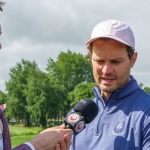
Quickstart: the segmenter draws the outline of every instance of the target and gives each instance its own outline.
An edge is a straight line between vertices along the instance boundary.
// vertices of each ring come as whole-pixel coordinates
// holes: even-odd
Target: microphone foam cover
[[[81,115],[85,117],[86,122],[84,123],[88,123],[87,124],[93,121],[96,116],[97,116],[98,112],[98,108],[95,102],[92,100],[88,98],[84,99],[83,99],[76,104],[75,105],[73,109],[76,113],[77,112],[81,113]]]

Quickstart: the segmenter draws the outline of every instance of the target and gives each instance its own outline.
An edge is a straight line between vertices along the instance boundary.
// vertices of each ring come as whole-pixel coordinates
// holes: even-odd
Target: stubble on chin
[[[96,83],[99,88],[101,91],[102,92],[109,93],[110,94],[114,92],[114,91],[118,89],[118,88],[117,84],[116,86],[114,85],[110,86],[108,85],[104,85],[100,78],[101,77],[97,78]]]

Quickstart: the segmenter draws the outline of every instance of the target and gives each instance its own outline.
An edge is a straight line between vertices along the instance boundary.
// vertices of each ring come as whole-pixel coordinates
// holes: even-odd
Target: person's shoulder
[[[141,108],[142,110],[147,108],[148,109],[150,110],[150,94],[146,93],[144,90],[139,88],[136,92],[135,96],[134,94],[134,101],[135,99],[134,103],[135,101],[135,106]]]
[[[140,98],[142,99],[140,100],[146,101],[150,103],[150,94],[149,94],[145,91],[142,89],[140,89],[139,99]]]

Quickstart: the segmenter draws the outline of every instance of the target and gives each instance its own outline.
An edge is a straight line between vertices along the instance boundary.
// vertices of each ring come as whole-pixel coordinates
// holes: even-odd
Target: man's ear
[[[137,52],[135,52],[132,57],[131,59],[131,63],[130,67],[132,68],[134,65],[137,59],[137,54],[138,56]]]

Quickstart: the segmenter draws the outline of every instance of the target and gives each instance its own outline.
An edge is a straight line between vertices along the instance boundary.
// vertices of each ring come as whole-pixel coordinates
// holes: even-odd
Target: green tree
[[[26,98],[27,107],[26,108],[27,110],[30,114],[30,119],[32,120],[32,124],[41,125],[43,127],[45,127],[46,123],[46,114],[45,116],[46,111],[44,107],[45,105],[46,100],[45,96],[44,85],[43,85],[45,78],[46,80],[44,72],[38,69],[34,69],[30,68],[32,70],[29,70],[30,74],[29,72],[30,75],[27,79],[26,88],[24,90],[24,94]]]
[[[0,104],[4,104],[6,101],[6,94],[4,92],[0,91]]]
[[[93,78],[91,64],[88,60],[87,56],[83,56],[82,54],[78,53],[72,52],[69,50],[66,52],[61,52],[58,56],[57,60],[55,62],[53,59],[49,58],[48,60],[48,64],[46,69],[48,73],[48,75],[50,79],[54,84],[56,86],[60,88],[60,91],[63,91],[64,94],[63,97],[64,102],[65,110],[66,111],[70,110],[70,102],[68,98],[68,93],[74,90],[77,84],[81,83],[85,83],[89,82],[94,81]]]
[[[144,87],[144,84],[143,83],[139,83],[139,85],[143,90],[144,88],[144,91],[148,93],[149,95],[150,93],[150,88],[148,87]]]
[[[80,83],[76,86],[75,90],[70,92],[69,94],[69,98],[72,103],[71,102],[71,106],[74,106],[75,104],[76,103],[80,100],[86,98],[88,98],[93,99],[94,97],[94,95],[92,89],[95,85],[95,82],[91,82],[87,83]]]
[[[139,83],[139,87],[141,88],[145,85],[143,83]]]
[[[144,91],[148,93],[149,95],[150,93],[150,88],[148,87],[144,87]]]
[[[24,121],[25,125],[29,126],[30,124],[30,114],[27,108],[28,107],[27,103],[26,94],[25,92],[28,87],[27,84],[29,78],[34,75],[33,70],[39,70],[38,66],[37,65],[33,60],[33,62],[27,61],[23,59],[22,59],[21,63],[17,63],[17,65],[13,68],[10,69],[10,74],[9,72],[10,78],[7,83],[6,81],[7,99],[7,104],[9,108],[7,114],[8,115],[17,119],[20,120]]]
[[[31,118],[34,124],[39,125],[46,128],[48,120],[50,117],[52,118],[56,116],[56,112],[58,112],[60,108],[59,108],[61,105],[59,100],[59,96],[62,95],[61,91],[56,87],[53,86],[47,77],[47,74],[38,70],[34,70],[36,71],[31,73],[35,75],[33,75],[28,79],[27,86],[29,88],[26,88],[25,93],[28,106],[28,108],[27,108],[31,115]]]
[[[46,127],[48,120],[49,117],[53,117],[56,116],[56,112],[58,112],[62,107],[62,102],[59,100],[63,100],[62,99],[58,97],[63,97],[63,93],[58,86],[55,86],[49,79],[47,74],[39,69],[37,65],[33,60],[33,62],[27,61],[23,59],[23,60],[10,70],[10,79],[7,83],[6,81],[7,97],[7,102],[9,109],[8,108],[7,114],[10,118],[14,118],[18,120],[23,120],[24,124],[28,126],[31,124],[39,125],[43,127]]]

